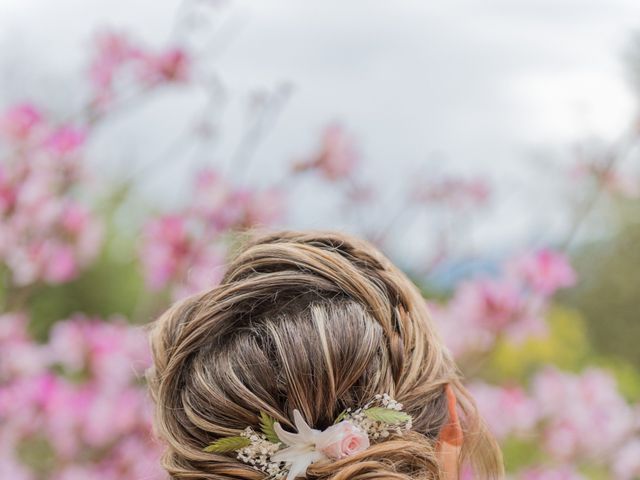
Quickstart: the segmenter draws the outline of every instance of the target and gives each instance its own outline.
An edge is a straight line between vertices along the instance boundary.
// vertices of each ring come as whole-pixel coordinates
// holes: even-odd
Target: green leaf
[[[275,419],[266,413],[261,411],[260,414],[260,423],[262,432],[270,442],[277,443],[281,442],[275,432],[274,427]]]
[[[345,409],[337,416],[333,423],[334,424],[336,424],[343,420],[346,416],[347,414],[347,410]]]
[[[242,436],[232,436],[228,437],[220,438],[203,449],[205,452],[212,453],[225,453],[238,450],[245,447],[249,446],[251,443],[250,439]]]
[[[362,411],[365,415],[373,420],[378,421],[389,424],[399,424],[407,421],[411,419],[411,416],[406,413],[395,410],[382,407],[372,407]]]

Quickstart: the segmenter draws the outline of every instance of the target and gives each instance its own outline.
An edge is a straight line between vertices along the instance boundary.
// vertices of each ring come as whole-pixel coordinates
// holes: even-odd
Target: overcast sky
[[[403,181],[417,171],[439,174],[487,175],[500,188],[495,210],[479,222],[474,234],[482,245],[512,241],[551,240],[566,228],[566,218],[553,206],[558,185],[550,171],[570,162],[570,143],[588,134],[611,139],[621,132],[634,109],[634,98],[626,80],[622,55],[635,28],[640,26],[640,4],[635,0],[467,0],[463,1],[385,0],[236,0],[225,12],[228,34],[215,58],[215,68],[230,92],[232,106],[254,88],[272,88],[286,81],[294,86],[293,95],[274,128],[258,151],[250,174],[257,182],[271,178],[280,167],[310,149],[323,125],[337,118],[354,131],[366,159],[367,174],[390,192],[400,190]],[[131,32],[153,44],[163,43],[180,3],[172,0],[0,0],[0,64],[3,74],[2,104],[27,95],[57,103],[74,95],[72,77],[81,75],[88,40],[99,27],[114,26]],[[158,154],[193,111],[194,99],[173,98],[160,105],[143,108],[135,122],[117,126],[101,142],[100,154],[119,169],[128,162],[126,149],[134,145],[140,157]],[[186,176],[191,167],[186,163],[167,167],[166,172],[150,183],[149,190],[185,192]],[[335,227],[331,212],[310,201],[296,211],[296,223],[302,226]]]

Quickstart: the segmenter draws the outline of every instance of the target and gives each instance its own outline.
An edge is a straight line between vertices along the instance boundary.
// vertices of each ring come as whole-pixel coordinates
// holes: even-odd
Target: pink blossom
[[[115,445],[109,458],[109,470],[113,472],[113,476],[114,480],[121,480],[121,471],[126,471],[132,480],[143,479],[166,479],[166,472],[162,469],[160,459],[161,445],[156,443],[146,435],[145,431],[130,434],[123,438]],[[146,420],[150,423],[150,418]]]
[[[115,318],[107,322],[78,315],[64,322],[56,323],[51,332],[48,348],[52,359],[71,372],[88,372],[98,381],[114,385],[125,385],[131,382],[136,373],[140,374],[151,364],[144,331],[127,325],[123,319]]]
[[[141,75],[144,82],[149,84],[174,83],[184,83],[189,79],[190,67],[190,59],[185,49],[174,47],[162,52],[158,54],[146,54],[142,56],[142,71]]]
[[[144,236],[145,241],[142,252],[148,283],[151,287],[156,289],[163,288],[173,281],[178,281],[191,286],[188,290],[214,286],[220,276],[214,274],[223,260],[223,256],[218,251],[217,247],[204,236],[198,236],[199,229],[191,229],[186,218],[175,215],[169,215],[154,220],[147,225]]]
[[[82,437],[88,446],[98,448],[116,441],[130,433],[135,431],[139,424],[140,418],[144,418],[144,411],[148,406],[146,402],[145,393],[139,388],[123,387],[119,389],[109,390],[103,388],[99,390],[95,389],[89,391],[89,401],[85,413],[81,428]]]
[[[561,460],[571,460],[580,456],[589,458],[598,459],[611,454],[633,430],[635,414],[617,391],[615,380],[605,371],[591,368],[580,375],[568,374],[549,367],[536,374],[533,384],[533,395],[542,414],[547,417],[546,427],[544,433],[546,447],[549,454]]]
[[[79,184],[86,179],[82,172],[80,151],[86,134],[82,129],[70,126],[52,127],[42,115],[37,113],[38,139],[16,149],[14,156],[6,158],[0,166],[0,221],[4,227],[0,236],[0,260],[9,268],[12,283],[21,286],[41,280],[48,283],[65,283],[76,277],[80,272],[97,255],[101,242],[101,227],[99,221],[91,213],[89,208],[78,203],[76,197]],[[26,110],[18,107],[17,111]]]
[[[9,172],[0,165],[0,216],[7,215],[15,205],[18,192],[18,186],[12,180]]]
[[[101,224],[98,223],[90,210],[86,206],[73,202],[68,202],[63,207],[58,220],[66,238],[70,238],[75,240],[74,251],[78,264],[83,265],[91,261],[96,255],[100,249],[103,231]]]
[[[480,326],[476,321],[475,315],[470,315],[467,310],[467,306],[461,302],[450,301],[448,304],[429,303],[429,307],[433,318],[443,339],[446,346],[450,350],[454,357],[459,358],[470,352],[483,352],[489,350],[496,340],[496,334]]]
[[[259,191],[254,191],[246,198],[243,218],[240,224],[240,228],[250,228],[262,226],[271,226],[283,219],[285,208],[285,200],[283,192],[275,188]]]
[[[503,440],[511,435],[526,437],[531,435],[541,417],[537,405],[534,400],[530,398],[522,388],[517,386],[505,387],[496,387],[483,383],[477,382],[469,386],[483,418],[487,421],[490,429],[499,440]]]
[[[121,480],[125,478],[163,478],[159,465],[160,446],[151,441],[150,406],[148,396],[140,381],[141,375],[150,363],[147,341],[144,332],[117,319],[110,321],[78,317],[56,323],[47,344],[39,344],[29,337],[26,328],[26,318],[22,315],[0,316],[0,347],[3,357],[0,367],[0,456],[0,472],[10,474],[12,478],[27,479],[38,478],[28,465],[21,465],[16,452],[35,441],[47,441],[51,449],[47,478],[57,479],[94,478],[102,480]],[[28,347],[32,356],[38,355],[40,359],[39,369],[30,373],[13,367],[20,351]],[[5,354],[12,364],[6,365]]]
[[[483,351],[490,348],[499,335],[504,335],[514,341],[519,342],[530,336],[540,336],[546,334],[546,325],[543,319],[543,307],[538,298],[527,294],[507,279],[481,278],[463,282],[458,286],[453,296],[445,306],[437,308],[434,317],[440,325],[446,340],[455,353],[460,354],[467,350],[478,350]]]
[[[587,479],[571,466],[563,466],[561,467],[551,468],[537,467],[520,472],[517,476],[517,480],[585,480]]]
[[[459,357],[468,353],[488,351],[500,337],[518,343],[530,337],[540,337],[547,334],[547,325],[544,318],[549,301],[549,295],[559,288],[571,285],[576,279],[575,274],[563,256],[547,250],[543,250],[507,260],[496,275],[483,275],[473,279],[463,281],[457,285],[450,299],[442,304],[432,304],[430,307],[446,343],[454,355]]]
[[[367,434],[349,421],[342,421],[335,425],[330,426],[319,435],[316,440],[316,448],[329,457],[335,459],[340,459],[358,453],[367,449],[370,443]]]
[[[454,177],[449,178],[430,180],[421,180],[413,189],[411,196],[414,201],[425,204],[445,204],[455,208],[461,208],[468,205],[473,206],[478,206],[486,204],[489,199],[491,191],[485,180],[477,179],[468,180]]]
[[[595,181],[596,185],[611,193],[633,198],[637,198],[640,193],[640,178],[636,175],[630,172],[622,172],[620,169],[609,163],[608,158],[602,158],[596,157],[584,159],[581,163],[574,165],[570,172],[571,176],[578,178],[589,178]]]
[[[98,466],[92,465],[81,465],[73,464],[65,467],[62,471],[57,473],[53,478],[53,480],[105,480],[105,476]],[[106,478],[110,480],[110,478]]]
[[[150,287],[156,289],[164,287],[173,277],[177,276],[190,252],[190,240],[187,233],[185,219],[175,215],[169,215],[154,220],[146,226],[144,234],[146,241],[143,252],[143,261],[146,268],[147,282]]]
[[[48,282],[53,283],[64,283],[69,281],[77,275],[78,267],[73,249],[65,245],[59,246],[49,243],[44,245],[52,249],[46,254],[50,259],[45,266],[43,273],[43,279]]]
[[[360,160],[360,156],[356,148],[353,140],[343,127],[338,124],[331,124],[325,130],[322,137],[320,147],[316,153],[307,160],[294,165],[295,170],[300,171],[315,169],[319,171],[326,179],[333,181],[348,177],[353,173]]]
[[[70,126],[63,126],[53,131],[45,141],[45,147],[55,155],[66,155],[74,153],[84,145],[86,138],[86,133],[84,130]]]
[[[614,455],[612,470],[615,474],[615,478],[619,480],[632,480],[640,477],[640,437],[636,437],[630,441],[625,442]]]
[[[0,350],[1,354],[0,367],[0,386],[4,379],[16,377],[28,378],[40,374],[45,368],[47,360],[44,353],[30,338],[28,332],[28,319],[26,315],[21,313],[5,313],[0,316]]]
[[[24,141],[30,138],[36,129],[41,125],[43,118],[41,112],[32,104],[26,103],[14,106],[5,112],[0,119],[0,131],[9,138],[16,141]]]
[[[197,254],[194,260],[186,270],[186,275],[179,284],[176,285],[172,293],[174,299],[178,299],[210,289],[217,285],[222,278],[224,272],[225,258],[225,247],[213,244],[207,247]]]
[[[574,285],[576,281],[576,274],[564,255],[558,253],[547,249],[537,251],[523,255],[514,261],[512,267],[514,274],[536,291],[544,295],[551,295],[559,289],[569,287]]]
[[[109,91],[112,87],[116,76],[120,68],[127,63],[140,57],[140,50],[124,34],[116,32],[103,32],[96,37],[96,41],[95,56],[90,67],[90,79],[101,92]]]
[[[126,35],[120,32],[104,32],[97,36],[95,54],[89,69],[89,75],[95,91],[92,105],[100,114],[108,106],[113,103],[124,87],[143,89],[147,89],[169,83],[186,83],[189,79],[191,67],[191,61],[187,51],[179,47],[170,47],[160,52],[154,52],[144,46],[133,41]]]
[[[458,292],[458,302],[469,302],[469,312],[475,312],[478,318],[478,324],[492,331],[499,331],[504,329],[511,323],[516,320],[523,310],[524,301],[520,291],[511,283],[492,280],[481,280],[477,281],[464,283]]]
[[[184,296],[215,285],[221,277],[220,265],[224,262],[224,250],[218,245],[210,241],[206,236],[203,231],[197,228],[190,228],[186,218],[175,215],[168,215],[150,222],[145,229],[142,250],[142,258],[147,281],[150,287],[156,289],[164,288],[170,283],[174,282],[178,283],[175,295]]]
[[[279,189],[253,190],[235,186],[215,171],[205,170],[197,173],[193,198],[183,212],[164,215],[148,222],[144,229],[141,247],[141,255],[147,284],[153,289],[170,288],[175,299],[215,286],[222,277],[227,249],[227,233],[271,224],[282,218],[284,208],[283,195]]]
[[[243,208],[248,196],[246,193],[237,193],[231,183],[226,180],[219,172],[209,169],[197,171],[194,181],[195,194],[190,206],[187,215],[204,220],[207,226],[212,227],[216,233],[231,229],[235,225],[241,222]]]
[[[218,233],[230,230],[240,230],[257,226],[271,225],[283,218],[285,208],[284,195],[282,191],[276,188],[261,190],[236,187],[222,177],[219,173],[212,170],[202,170],[196,175],[194,198],[187,214],[203,220]]]
[[[0,478],[14,480],[33,480],[37,477],[34,472],[30,472],[29,469],[20,463],[17,458],[13,458],[6,454],[0,454]]]
[[[25,205],[25,211],[4,221],[11,227],[12,237],[4,238],[7,243],[0,251],[5,250],[5,261],[12,271],[14,282],[19,285],[25,285],[40,279],[50,283],[64,283],[76,277],[82,266],[86,265],[95,255],[100,245],[101,229],[93,218],[87,217],[82,230],[64,231],[61,227],[70,225],[62,223],[66,206],[52,199],[29,207]]]

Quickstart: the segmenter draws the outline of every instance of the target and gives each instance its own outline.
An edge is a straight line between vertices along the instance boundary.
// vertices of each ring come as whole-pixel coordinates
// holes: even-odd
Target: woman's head
[[[441,464],[437,452],[440,435],[450,420],[446,390],[456,396],[464,438],[461,459],[473,464],[478,478],[500,477],[500,453],[477,415],[474,404],[461,384],[455,365],[435,331],[422,298],[415,286],[370,244],[340,234],[281,232],[261,237],[244,246],[231,263],[219,287],[177,303],[158,319],[151,334],[154,364],[148,375],[156,406],[156,430],[167,446],[163,465],[175,479],[262,479],[265,475],[229,455],[202,452],[203,447],[222,436],[236,435],[247,426],[257,427],[261,410],[285,425],[292,425],[292,410],[298,409],[312,428],[326,429],[344,408],[364,405],[377,393],[386,392],[404,405],[404,411],[413,416],[412,431],[374,444],[361,453],[338,461],[313,463],[307,471],[307,478],[330,479],[441,479]]]

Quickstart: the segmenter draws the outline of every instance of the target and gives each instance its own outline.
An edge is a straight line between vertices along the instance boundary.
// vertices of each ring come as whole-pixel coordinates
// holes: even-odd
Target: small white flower
[[[322,460],[327,458],[325,454],[320,451],[316,450],[316,441],[318,437],[322,432],[320,430],[312,429],[305,421],[299,411],[295,408],[294,413],[294,422],[298,433],[293,433],[285,431],[281,426],[279,422],[274,422],[274,429],[280,441],[289,447],[279,451],[271,457],[273,461],[291,463],[286,480],[293,480],[299,476],[304,476],[309,465],[317,461]]]
[[[281,442],[289,446],[283,450],[279,451],[271,457],[272,461],[290,463],[287,480],[293,480],[299,476],[304,477],[307,469],[312,463],[329,458],[338,459],[355,454],[368,448],[370,444],[367,433],[348,420],[344,420],[322,431],[312,428],[307,424],[297,408],[294,412],[294,423],[299,433],[286,432],[278,422],[274,422],[274,429]]]

